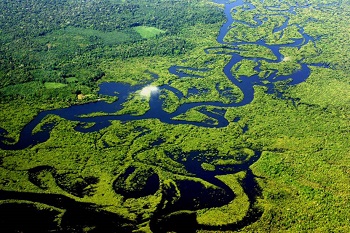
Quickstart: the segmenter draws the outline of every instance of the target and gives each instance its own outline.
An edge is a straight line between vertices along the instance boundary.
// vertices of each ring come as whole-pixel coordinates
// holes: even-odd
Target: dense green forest
[[[228,12],[234,20],[220,43],[219,34],[228,17],[226,5],[207,0],[0,0],[0,149],[0,231],[9,232],[232,232],[350,232],[350,83],[349,42],[350,2],[346,0],[246,0]],[[102,103],[115,106],[115,112],[83,110]],[[125,89],[101,95],[105,83],[123,85]],[[79,116],[58,115],[59,111],[73,106],[82,109]],[[143,87],[152,87],[158,98],[142,96]],[[252,100],[244,104],[248,94],[241,88],[251,81]],[[307,76],[304,82],[296,82],[293,75],[304,69]],[[30,135],[28,140],[48,133],[47,140],[26,142],[22,135]],[[38,119],[38,123],[27,133],[26,126]],[[156,102],[162,110],[151,115]],[[182,106],[191,106],[181,113]],[[230,66],[234,58],[241,59]],[[101,123],[93,119],[107,119]]]

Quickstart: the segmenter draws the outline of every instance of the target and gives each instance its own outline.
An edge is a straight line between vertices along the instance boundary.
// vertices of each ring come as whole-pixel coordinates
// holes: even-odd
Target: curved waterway
[[[119,100],[112,103],[101,101],[59,109],[41,112],[37,117],[24,127],[20,135],[19,141],[12,145],[6,138],[7,131],[0,129],[0,148],[7,150],[20,150],[46,141],[49,137],[49,133],[55,124],[49,124],[42,127],[42,131],[32,134],[33,130],[46,116],[51,114],[56,115],[68,120],[81,122],[82,124],[75,129],[81,132],[90,132],[97,131],[109,126],[111,120],[130,121],[146,119],[158,119],[164,123],[173,124],[188,124],[205,127],[224,127],[229,124],[228,120],[224,117],[225,112],[225,108],[242,106],[250,103],[254,97],[254,86],[258,85],[267,87],[267,93],[274,93],[274,83],[280,81],[289,81],[288,85],[294,85],[304,81],[310,76],[310,70],[309,66],[301,61],[299,63],[300,68],[290,75],[279,75],[277,70],[272,71],[263,80],[257,74],[249,77],[241,75],[239,79],[233,76],[231,71],[236,64],[244,59],[254,61],[258,64],[254,69],[257,73],[261,72],[262,60],[271,63],[278,63],[283,61],[283,56],[280,51],[282,48],[291,47],[299,48],[311,41],[315,41],[312,37],[305,33],[301,26],[296,25],[302,38],[294,39],[292,43],[275,45],[269,44],[263,40],[259,40],[255,42],[226,42],[225,38],[234,23],[241,23],[256,28],[263,24],[265,20],[261,20],[258,14],[254,18],[255,24],[251,24],[234,19],[232,15],[237,7],[243,6],[246,11],[254,10],[255,6],[250,3],[246,3],[241,0],[230,3],[223,0],[216,0],[215,3],[224,4],[224,11],[227,21],[221,26],[217,41],[224,47],[209,48],[205,49],[204,53],[212,53],[230,55],[231,59],[223,68],[223,72],[230,81],[240,89],[243,94],[243,99],[240,101],[226,104],[221,102],[196,102],[183,104],[176,109],[176,111],[169,113],[163,110],[163,106],[164,99],[159,98],[159,93],[154,94],[149,101],[150,108],[144,115],[140,116],[131,114],[117,115],[113,114],[122,109],[122,105],[126,102],[130,93],[140,90],[142,86],[132,86],[122,83],[101,83],[99,94],[113,96],[117,96]],[[262,46],[270,50],[276,58],[276,60],[261,58],[250,58],[241,56],[236,52],[240,49],[236,46],[254,44]],[[201,68],[178,66],[174,65],[169,68],[169,72],[181,78],[187,77],[198,78],[205,78],[205,72],[210,69],[205,68]],[[212,121],[202,122],[195,122],[183,120],[174,120],[175,117],[185,113],[191,108],[195,108],[202,113],[215,120],[215,125]],[[168,85],[159,86],[160,91],[165,90],[172,92],[180,99],[187,98],[180,91]],[[273,33],[283,31],[289,24],[289,17],[285,15],[281,15],[285,18],[285,22],[280,26],[274,28]],[[295,14],[295,10],[296,6],[292,6],[287,10],[276,10],[276,16],[283,13],[290,13]],[[84,117],[87,115],[96,112],[103,112],[111,115],[92,117]],[[218,111],[207,110],[208,106],[218,107]],[[85,123],[95,123],[90,127],[86,127]],[[316,66],[323,66],[323,64],[312,64]],[[201,74],[193,74],[192,71],[194,71]],[[154,78],[159,77],[154,73]],[[226,53],[221,50],[225,48]]]
[[[47,141],[55,123],[49,123],[41,127],[41,132],[32,133],[34,129],[47,116],[53,114],[68,120],[81,122],[74,130],[82,132],[90,132],[97,131],[109,126],[114,119],[124,122],[147,119],[158,119],[162,122],[169,124],[189,124],[204,127],[213,127],[217,128],[226,126],[230,123],[224,116],[228,107],[236,107],[248,104],[254,99],[254,86],[258,85],[267,87],[267,93],[275,93],[274,83],[287,80],[289,85],[294,85],[305,81],[310,75],[310,67],[301,60],[298,64],[300,68],[290,75],[279,75],[277,70],[272,70],[263,80],[257,75],[249,76],[242,76],[238,79],[230,72],[236,64],[245,59],[254,61],[258,65],[253,69],[258,73],[263,71],[262,66],[263,62],[272,63],[281,63],[284,59],[280,50],[287,47],[300,48],[310,42],[315,44],[315,40],[307,34],[300,25],[295,25],[302,38],[291,39],[289,44],[270,44],[262,39],[255,42],[227,42],[225,39],[230,30],[234,30],[232,24],[243,24],[249,27],[257,28],[266,22],[266,17],[253,16],[254,24],[234,19],[233,14],[237,11],[236,7],[242,7],[247,11],[255,10],[255,6],[242,0],[231,2],[220,0],[213,1],[223,5],[226,21],[220,29],[217,41],[223,47],[208,48],[204,50],[203,54],[219,54],[231,56],[229,62],[223,67],[223,71],[229,81],[240,89],[243,94],[243,99],[238,102],[226,103],[212,101],[187,103],[180,106],[172,114],[163,110],[164,99],[160,98],[159,92],[154,94],[149,101],[150,108],[143,116],[130,114],[114,115],[121,109],[131,93],[141,90],[143,86],[133,86],[122,83],[101,83],[99,94],[113,96],[117,96],[118,100],[112,103],[102,101],[41,112],[28,124],[22,129],[18,142],[14,143],[6,138],[7,132],[0,128],[0,148],[6,150],[20,150]],[[194,159],[189,159],[185,162],[177,161],[184,164],[185,168],[197,177],[214,184],[221,189],[223,193],[221,205],[227,204],[235,198],[233,191],[225,184],[214,176],[241,171],[246,171],[246,178],[241,181],[242,187],[249,199],[250,207],[246,216],[237,223],[217,228],[213,226],[200,226],[195,223],[195,228],[213,230],[217,229],[226,230],[238,229],[255,221],[262,215],[261,211],[255,209],[255,202],[260,193],[260,189],[249,167],[261,157],[261,151],[255,151],[255,155],[244,163],[226,166],[215,171],[205,171],[200,167],[200,163]],[[276,58],[275,60],[263,58],[252,58],[239,55],[240,45],[249,45],[249,44],[262,46],[271,51]],[[205,73],[210,70],[206,68],[187,67],[174,65],[169,68],[169,72],[181,78],[205,78]],[[283,36],[283,30],[290,26],[288,15],[296,13],[296,8],[306,7],[310,5],[300,6],[292,6],[287,10],[282,10],[278,8],[265,8],[283,17],[285,22],[273,29],[273,33],[280,32]],[[154,232],[161,232],[162,224],[162,216],[183,209],[187,209],[185,200],[182,205],[178,205],[170,209],[156,212],[151,222],[151,227]],[[194,122],[183,120],[174,120],[175,117],[185,113],[193,108],[214,120],[202,122]],[[182,93],[170,85],[158,86],[160,92],[167,90],[173,93],[180,99],[187,98]],[[88,117],[85,116],[97,112],[108,113],[104,116]],[[192,195],[187,189],[183,188],[181,193]],[[209,110],[208,106],[215,106],[214,110]],[[320,67],[324,64],[312,64]],[[154,79],[159,77],[153,74]],[[196,155],[188,155],[192,158]],[[203,195],[202,199],[208,198]]]

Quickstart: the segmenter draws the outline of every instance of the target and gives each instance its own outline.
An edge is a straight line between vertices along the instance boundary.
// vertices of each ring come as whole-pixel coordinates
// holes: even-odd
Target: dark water
[[[53,194],[45,194],[22,192],[16,192],[0,190],[0,200],[13,200],[26,201],[26,203],[2,203],[0,206],[0,214],[1,232],[86,232],[84,229],[91,227],[92,231],[88,232],[102,232],[106,233],[113,232],[120,232],[129,233],[135,230],[136,222],[125,218],[119,215],[102,210],[101,207],[93,204],[78,202],[73,199],[63,195]],[[43,207],[36,206],[36,203],[42,203],[57,208],[54,210],[51,208],[43,209]],[[59,225],[57,219],[61,220]],[[33,203],[27,204],[29,202]]]
[[[241,76],[239,80],[231,74],[231,70],[233,66],[244,59],[253,60],[258,64],[255,68],[256,72],[261,72],[261,62],[278,63],[284,59],[279,49],[290,47],[295,47],[299,48],[310,41],[314,43],[314,39],[305,33],[301,26],[296,25],[303,38],[293,39],[293,43],[278,45],[267,44],[263,39],[255,42],[225,42],[225,37],[230,30],[234,30],[231,24],[238,23],[243,23],[255,28],[263,24],[263,20],[259,20],[259,14],[254,17],[256,24],[252,25],[244,22],[234,20],[231,13],[235,7],[244,6],[247,11],[255,9],[254,5],[239,0],[231,3],[221,0],[215,0],[216,3],[225,4],[224,12],[227,20],[221,27],[217,40],[224,47],[209,48],[204,51],[207,53],[228,54],[232,56],[229,62],[223,67],[223,71],[227,78],[236,86],[240,89],[244,96],[240,102],[234,102],[227,104],[220,102],[197,102],[184,104],[178,107],[176,111],[172,113],[165,112],[162,107],[164,100],[159,98],[159,93],[154,95],[149,101],[150,109],[143,116],[138,116],[131,114],[102,116],[98,117],[82,117],[82,115],[98,112],[110,113],[114,113],[122,109],[122,104],[125,103],[130,93],[142,89],[142,86],[132,86],[122,83],[101,83],[99,94],[111,96],[118,96],[118,100],[113,103],[109,103],[102,101],[60,109],[41,112],[35,119],[23,128],[18,142],[13,144],[6,137],[7,132],[0,128],[0,148],[7,150],[20,150],[46,141],[49,137],[49,133],[55,124],[46,125],[41,132],[32,134],[33,129],[49,114],[57,115],[68,120],[82,122],[76,128],[77,131],[84,132],[90,132],[97,131],[109,126],[111,120],[130,121],[146,119],[158,119],[163,122],[170,124],[188,124],[205,127],[226,127],[229,123],[224,116],[225,112],[217,113],[207,110],[207,106],[213,106],[219,108],[236,107],[248,104],[254,99],[254,86],[258,85],[267,87],[267,93],[271,94],[276,92],[274,83],[281,81],[289,81],[288,85],[295,85],[304,81],[310,76],[310,70],[309,66],[301,61],[299,62],[300,68],[290,75],[277,75],[278,71],[274,70],[266,77],[262,80],[257,74],[249,77]],[[245,45],[247,44],[255,44],[266,47],[275,55],[277,59],[273,60],[262,58],[251,58],[243,57],[236,53],[238,45]],[[210,70],[206,68],[186,67],[174,65],[169,68],[169,72],[181,78],[189,77],[192,78],[205,78],[205,72]],[[173,118],[187,112],[188,110],[197,107],[202,107],[198,110],[214,120],[205,122],[192,122],[184,120],[174,120]],[[179,99],[184,98],[182,93],[169,85],[164,85],[159,87],[160,91],[165,90],[173,92]],[[273,33],[283,31],[289,24],[289,17],[284,15],[285,22],[280,26],[273,29]],[[296,6],[292,6],[287,10],[273,9],[281,14],[286,12],[291,13],[295,13]],[[223,53],[220,49],[226,47],[230,53]],[[311,65],[315,66],[328,67],[324,64],[320,63]],[[146,71],[156,79],[158,78],[157,74]],[[93,126],[87,127],[86,123],[94,123]],[[195,89],[190,89],[190,93],[197,93]],[[305,5],[300,7],[307,7],[310,5]]]
[[[203,53],[230,55],[231,59],[223,68],[224,73],[230,82],[239,88],[245,97],[240,101],[227,104],[213,101],[188,103],[180,106],[172,113],[165,112],[162,107],[164,100],[159,97],[159,93],[153,95],[149,101],[150,108],[144,115],[140,116],[134,114],[110,115],[122,109],[130,93],[140,90],[143,86],[133,86],[122,83],[101,83],[99,94],[118,97],[117,101],[110,103],[102,101],[42,112],[21,130],[19,141],[15,143],[6,137],[7,132],[0,128],[0,148],[6,150],[20,150],[46,141],[50,136],[50,131],[55,127],[55,123],[50,123],[43,126],[40,132],[33,133],[33,129],[48,115],[56,115],[68,120],[80,122],[75,130],[82,132],[89,132],[98,131],[109,126],[112,120],[118,120],[123,122],[147,119],[157,119],[168,124],[187,124],[211,128],[225,127],[230,123],[224,116],[228,107],[237,107],[251,103],[254,98],[254,86],[258,85],[267,87],[267,93],[276,93],[274,83],[281,81],[289,81],[287,85],[295,85],[304,81],[310,76],[310,65],[304,64],[303,60],[299,61],[300,68],[290,75],[279,75],[277,70],[272,71],[268,76],[262,79],[257,75],[249,77],[241,76],[239,80],[231,74],[231,70],[236,64],[244,59],[252,60],[259,64],[254,68],[258,72],[262,71],[261,66],[262,62],[275,63],[282,62],[283,58],[280,49],[288,47],[298,48],[310,42],[315,43],[315,39],[308,35],[300,25],[295,25],[303,38],[295,39],[290,43],[279,45],[272,45],[263,40],[252,42],[227,42],[225,38],[229,31],[234,29],[233,24],[237,23],[244,24],[250,27],[256,28],[262,25],[267,19],[258,15],[254,16],[254,24],[235,20],[232,15],[236,7],[243,6],[246,11],[254,10],[255,6],[250,3],[246,3],[240,0],[231,3],[223,0],[215,0],[216,3],[224,4],[224,12],[227,20],[221,27],[217,40],[223,47],[207,48]],[[255,151],[255,155],[248,160],[240,164],[225,166],[216,166],[215,171],[206,171],[201,168],[201,162],[196,159],[199,152],[188,153],[186,162],[178,161],[195,177],[203,179],[217,186],[219,190],[204,190],[200,184],[189,181],[179,181],[177,184],[183,196],[177,204],[165,209],[157,209],[151,221],[151,227],[153,232],[161,232],[170,221],[186,221],[194,230],[199,228],[211,230],[237,230],[259,219],[262,213],[255,205],[257,199],[262,194],[254,175],[249,167],[261,157],[261,151]],[[246,177],[240,182],[249,199],[250,207],[247,216],[235,224],[220,227],[208,226],[201,226],[196,223],[191,212],[183,212],[175,214],[182,210],[190,210],[226,205],[235,198],[235,193],[214,176],[246,171]],[[134,168],[130,168],[114,182],[115,190],[133,198],[153,194],[159,187],[159,176],[153,171],[147,171],[149,175],[145,181],[145,188],[131,192],[121,186],[128,176],[137,171],[142,172]],[[23,199],[45,203],[56,206],[73,201],[65,197],[53,196],[47,196],[47,201],[43,194],[36,194],[8,192],[0,191],[1,198]],[[237,53],[238,45],[255,44],[266,47],[276,56],[276,60],[243,57]],[[169,68],[169,72],[179,78],[205,78],[208,67],[189,67],[174,65]],[[196,108],[200,112],[206,115],[213,120],[202,122],[194,122],[183,120],[174,120],[173,118],[187,112],[191,108]],[[274,28],[272,33],[281,32],[290,25],[289,18],[285,13],[296,14],[296,8],[306,7],[310,5],[299,6],[292,6],[287,10],[282,10],[277,7],[268,9],[283,16],[285,20],[282,25]],[[159,86],[160,93],[165,90],[172,92],[180,99],[187,97],[170,85]],[[83,207],[75,202],[75,205],[63,207],[71,211],[75,208],[80,209],[89,216],[95,216],[90,212],[90,207]],[[96,112],[105,112],[107,116],[89,117],[81,116]],[[190,89],[189,94],[199,94],[198,90]],[[164,142],[160,139],[152,145],[157,146]],[[228,90],[223,90],[221,95],[230,95]],[[199,205],[192,202],[195,198],[200,199]],[[311,64],[315,66],[328,67],[324,64]],[[157,80],[158,75],[147,71]],[[213,196],[221,201],[213,202]],[[15,207],[20,210],[24,207],[19,205]],[[175,157],[170,154],[168,156],[176,161]],[[242,130],[248,130],[247,124]],[[98,218],[104,214],[96,214]],[[216,108],[210,110],[208,106]],[[87,123],[93,123],[92,127]]]

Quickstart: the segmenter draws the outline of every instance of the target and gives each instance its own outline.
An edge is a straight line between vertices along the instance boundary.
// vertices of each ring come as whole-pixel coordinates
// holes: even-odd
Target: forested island
[[[0,0],[0,228],[1,232],[279,232],[350,232],[350,81],[349,44],[350,2],[345,0],[177,0]]]

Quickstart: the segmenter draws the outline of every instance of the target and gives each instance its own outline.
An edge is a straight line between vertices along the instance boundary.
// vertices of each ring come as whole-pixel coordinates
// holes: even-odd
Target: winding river
[[[231,70],[236,64],[244,59],[255,61],[258,65],[254,69],[257,73],[261,72],[261,61],[265,61],[271,63],[279,63],[283,61],[283,56],[280,51],[284,47],[295,47],[299,48],[310,41],[315,43],[314,39],[304,32],[302,26],[296,25],[303,38],[293,39],[293,43],[275,45],[269,44],[263,40],[259,40],[255,42],[225,42],[225,37],[232,28],[232,24],[237,23],[241,23],[256,28],[262,25],[264,21],[259,19],[258,14],[254,18],[256,23],[252,25],[248,23],[233,19],[231,12],[235,12],[235,7],[244,6],[246,11],[255,10],[254,5],[240,0],[230,3],[224,0],[217,0],[213,2],[224,5],[224,12],[227,20],[221,27],[217,40],[223,47],[211,48],[205,49],[204,53],[213,53],[230,55],[231,59],[223,68],[223,72],[230,81],[242,91],[244,98],[240,101],[227,104],[220,102],[196,102],[183,104],[170,114],[162,109],[164,99],[159,98],[159,93],[155,94],[149,101],[150,108],[144,115],[140,116],[130,114],[89,117],[82,116],[97,112],[114,113],[122,109],[122,104],[126,102],[130,93],[140,90],[142,86],[132,86],[122,83],[101,83],[99,94],[113,96],[118,96],[118,100],[112,103],[102,101],[80,105],[73,106],[66,108],[46,111],[39,113],[37,117],[24,127],[20,135],[19,141],[14,144],[8,143],[5,137],[7,133],[4,129],[0,129],[0,148],[7,150],[20,150],[46,141],[49,137],[49,132],[54,127],[54,123],[45,126],[43,131],[33,134],[32,131],[46,116],[51,114],[56,115],[68,120],[84,123],[95,123],[91,128],[84,127],[84,124],[76,127],[76,130],[82,132],[90,132],[97,131],[109,126],[111,120],[130,121],[148,119],[158,119],[164,123],[173,124],[188,124],[205,127],[224,127],[229,124],[228,120],[224,117],[225,108],[242,106],[250,103],[254,97],[254,86],[258,85],[267,87],[267,93],[274,93],[274,82],[289,80],[289,85],[294,85],[304,81],[310,76],[310,70],[309,66],[301,61],[299,62],[300,68],[291,75],[278,75],[278,71],[274,70],[269,74],[267,78],[261,79],[257,74],[249,77],[245,76],[241,76],[239,80],[231,74]],[[236,52],[239,45],[246,45],[248,44],[256,44],[265,47],[271,51],[277,59],[273,60],[262,58],[250,58],[241,56]],[[205,68],[185,67],[175,65],[169,68],[169,72],[181,78],[185,77],[204,78],[205,72],[209,70]],[[210,122],[195,122],[183,120],[174,120],[175,117],[180,115],[195,107],[200,107],[199,111],[207,116],[216,120],[218,124],[213,124]],[[295,6],[291,6],[290,9],[284,11],[277,9],[276,15],[281,15],[285,18],[285,22],[281,26],[274,28],[273,33],[282,31],[289,26],[289,17],[281,13],[290,13],[295,14]],[[170,85],[163,85],[159,87],[160,91],[165,90],[171,91],[180,99],[186,98],[181,92]],[[199,75],[187,74],[185,70],[202,72],[203,76]],[[208,111],[206,106],[213,106],[221,109],[221,111]],[[227,52],[215,51],[224,47]],[[323,64],[312,64],[316,66],[323,66]],[[308,7],[308,5],[297,7]]]
[[[278,75],[278,70],[273,70],[265,79],[261,79],[257,74],[249,77],[241,76],[239,81],[230,71],[236,64],[244,59],[253,61],[258,64],[254,69],[259,74],[262,70],[262,62],[279,63],[283,61],[282,48],[291,47],[299,48],[311,42],[315,44],[315,39],[308,35],[300,25],[295,25],[302,38],[292,39],[291,43],[274,45],[268,43],[262,39],[255,42],[226,42],[225,38],[235,23],[242,24],[256,29],[266,21],[258,15],[253,16],[254,24],[236,20],[232,16],[237,7],[244,6],[244,10],[249,11],[254,10],[255,6],[242,0],[238,0],[230,3],[224,0],[215,0],[214,3],[223,4],[226,21],[220,29],[217,41],[222,47],[204,49],[204,54],[219,54],[231,56],[229,62],[223,67],[223,71],[229,81],[240,89],[244,96],[241,101],[227,104],[220,102],[196,102],[183,104],[170,114],[163,109],[164,99],[160,98],[159,93],[151,97],[149,101],[150,109],[143,115],[126,114],[122,115],[111,115],[122,109],[130,94],[140,90],[142,86],[133,86],[123,83],[101,83],[99,94],[113,96],[117,96],[118,100],[112,103],[101,101],[41,112],[29,123],[22,129],[18,142],[12,143],[6,139],[7,132],[0,128],[0,148],[4,150],[19,150],[42,143],[49,139],[51,130],[55,127],[54,123],[45,124],[40,132],[33,133],[33,129],[47,116],[51,114],[56,115],[71,121],[77,121],[81,123],[74,129],[81,132],[90,132],[97,131],[109,126],[114,119],[124,122],[147,119],[158,119],[162,122],[169,124],[189,124],[204,127],[213,127],[217,128],[226,126],[230,123],[224,116],[227,108],[241,106],[251,103],[254,97],[254,86],[258,85],[267,87],[267,93],[274,93],[274,83],[281,81],[289,81],[288,85],[295,85],[304,81],[310,76],[310,66],[299,60],[300,68],[290,75]],[[177,161],[183,163],[187,170],[197,177],[207,181],[223,189],[226,194],[223,202],[228,203],[234,199],[235,195],[229,187],[215,177],[216,175],[229,174],[230,169],[236,171],[246,171],[246,177],[242,182],[242,186],[250,201],[250,209],[246,217],[236,224],[219,227],[223,230],[238,229],[255,221],[263,214],[253,207],[259,194],[259,187],[249,167],[261,157],[261,151],[255,151],[255,156],[241,164],[227,166],[214,172],[201,169],[200,164],[193,159],[186,162]],[[242,56],[237,53],[240,45],[248,45],[251,44],[262,46],[270,50],[276,58],[275,60],[263,58],[251,58]],[[205,72],[209,70],[205,68],[187,67],[174,65],[169,68],[169,72],[179,78],[189,77],[196,78],[205,78]],[[209,122],[195,122],[183,120],[174,120],[175,117],[185,113],[194,107],[200,112],[215,120],[216,124]],[[283,33],[284,29],[290,26],[288,14],[295,14],[296,8],[306,7],[310,5],[301,6],[292,6],[287,10],[281,10],[277,8],[266,8],[285,18],[283,24],[274,28],[273,33],[279,32]],[[160,92],[167,90],[174,93],[180,99],[187,98],[179,91],[170,85],[159,86]],[[178,206],[164,212],[158,212],[156,217],[186,208],[186,206]],[[83,116],[97,112],[111,113],[103,116],[89,117]],[[218,228],[207,226],[196,226],[203,229],[214,230]],[[159,223],[151,225],[156,233],[160,227]],[[208,110],[207,106],[215,106],[217,110]],[[204,75],[191,74],[191,70]],[[95,123],[90,127],[86,127],[86,123]],[[323,66],[321,63],[312,65]]]

